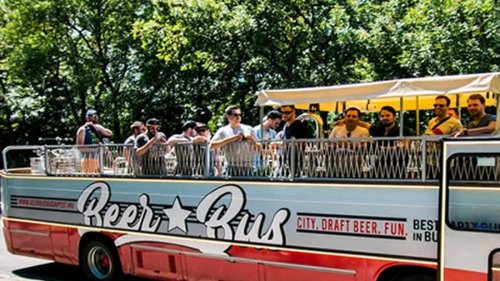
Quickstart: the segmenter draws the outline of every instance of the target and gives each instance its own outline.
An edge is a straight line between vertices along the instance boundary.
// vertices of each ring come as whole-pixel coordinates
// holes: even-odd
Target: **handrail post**
[[[99,158],[98,157],[99,164],[99,173],[101,177],[104,173],[104,145],[100,144],[99,143],[98,148]]]
[[[210,176],[210,169],[211,157],[210,159],[211,154],[209,142],[205,142],[204,144],[205,148],[205,163],[203,163],[205,167],[204,172],[204,177],[206,178]],[[215,160],[214,158],[214,162],[215,164]]]
[[[295,150],[295,137],[292,137],[291,139],[290,146],[291,144],[290,155],[290,178],[292,181],[295,177],[295,169],[296,169],[295,165],[296,159]]]
[[[426,139],[425,135],[422,139],[422,146],[421,155],[422,161],[421,165],[422,181],[425,182],[426,178],[427,160],[427,146]]]

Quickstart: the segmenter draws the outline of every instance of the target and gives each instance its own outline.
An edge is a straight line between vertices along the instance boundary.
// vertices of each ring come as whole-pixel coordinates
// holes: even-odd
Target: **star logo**
[[[187,233],[186,220],[191,213],[191,211],[182,208],[182,206],[179,197],[177,196],[174,201],[174,203],[171,208],[167,209],[163,209],[163,211],[168,218],[169,220],[168,226],[168,230],[169,232],[176,228],[178,228],[185,233]]]

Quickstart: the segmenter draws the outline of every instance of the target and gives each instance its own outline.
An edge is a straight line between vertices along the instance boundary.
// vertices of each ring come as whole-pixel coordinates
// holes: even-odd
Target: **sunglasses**
[[[281,111],[281,114],[288,115],[292,113],[294,111],[290,110],[292,111]]]
[[[433,105],[436,109],[436,107],[443,108],[447,106],[448,105],[439,104],[435,104]]]
[[[230,115],[233,115],[231,116],[238,117],[242,117],[242,116],[241,112],[240,114],[236,113],[234,113]]]
[[[200,129],[196,129],[196,132],[201,133],[205,132],[208,130],[204,128]]]

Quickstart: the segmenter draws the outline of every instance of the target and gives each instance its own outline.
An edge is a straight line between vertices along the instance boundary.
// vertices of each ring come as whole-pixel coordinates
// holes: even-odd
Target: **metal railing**
[[[25,162],[31,163],[32,174],[45,174],[55,176],[97,176],[162,178],[166,177],[187,178],[201,178],[281,180],[310,180],[327,181],[342,180],[397,181],[406,180],[424,182],[437,180],[440,173],[440,159],[441,155],[439,137],[407,137],[401,138],[324,139],[314,140],[239,142],[214,150],[206,143],[199,144],[185,143],[172,146],[156,145],[141,157],[137,156],[132,146],[113,144],[86,146],[13,146],[4,150],[4,163],[9,163],[7,155],[15,151],[35,151],[38,156]],[[451,171],[452,179],[459,181],[500,181],[500,158],[487,158],[488,165],[481,165],[487,160],[469,155],[452,160]],[[10,170],[6,165],[6,173]]]

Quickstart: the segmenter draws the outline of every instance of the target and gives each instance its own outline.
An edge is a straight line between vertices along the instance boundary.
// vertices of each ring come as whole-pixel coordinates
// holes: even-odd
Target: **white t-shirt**
[[[349,138],[347,137],[354,138],[358,138],[369,137],[369,135],[370,137],[369,130],[365,128],[360,126],[356,126],[354,130],[350,132],[350,135],[345,125],[341,125],[343,126],[336,126],[332,131],[329,136],[329,138]]]
[[[247,167],[252,165],[252,146],[249,142],[243,141],[231,143],[222,147],[226,160],[231,166]],[[249,125],[240,124],[240,126],[236,128],[231,128],[230,125],[227,125],[218,129],[214,136],[213,135],[212,141],[222,140],[229,137],[240,134],[241,133],[245,134],[252,133],[252,127],[248,126]]]

